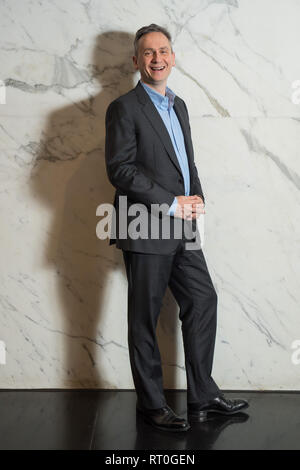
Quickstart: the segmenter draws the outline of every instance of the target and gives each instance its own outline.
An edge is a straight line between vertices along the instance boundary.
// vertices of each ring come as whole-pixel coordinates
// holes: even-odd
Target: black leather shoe
[[[238,413],[242,410],[246,409],[249,405],[247,401],[243,399],[238,399],[232,400],[226,399],[224,395],[221,395],[217,397],[202,405],[198,405],[196,404],[188,406],[188,422],[198,422],[205,421],[209,414],[215,413],[225,415],[232,415]]]
[[[167,405],[161,408],[152,410],[146,409],[142,409],[137,406],[137,411],[144,419],[148,424],[150,424],[156,428],[165,431],[179,432],[186,431],[191,428],[189,424],[184,418],[181,418],[175,414],[173,410]]]

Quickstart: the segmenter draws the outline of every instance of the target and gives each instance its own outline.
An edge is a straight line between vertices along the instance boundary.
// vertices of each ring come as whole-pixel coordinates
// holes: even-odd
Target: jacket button
[[[179,178],[178,181],[180,183],[184,182],[183,181],[182,178]]]

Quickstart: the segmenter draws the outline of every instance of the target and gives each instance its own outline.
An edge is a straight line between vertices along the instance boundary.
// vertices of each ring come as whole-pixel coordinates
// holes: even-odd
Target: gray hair
[[[137,58],[138,52],[138,43],[140,38],[144,35],[151,32],[160,32],[166,36],[170,43],[171,47],[171,51],[173,52],[172,42],[171,37],[171,35],[167,29],[156,24],[153,23],[148,26],[145,26],[139,29],[136,33],[136,35],[134,41],[134,49],[135,55]]]

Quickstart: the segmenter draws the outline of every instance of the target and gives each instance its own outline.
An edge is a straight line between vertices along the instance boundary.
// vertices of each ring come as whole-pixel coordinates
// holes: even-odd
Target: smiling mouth
[[[165,68],[165,66],[160,66],[162,67],[150,67],[151,69],[152,70],[156,72],[159,71],[163,71]]]

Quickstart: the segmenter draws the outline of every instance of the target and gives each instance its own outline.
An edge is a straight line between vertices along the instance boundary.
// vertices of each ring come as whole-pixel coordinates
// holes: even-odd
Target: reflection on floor
[[[0,390],[0,449],[94,449],[117,450],[194,450],[217,449],[300,449],[300,392],[224,392],[227,398],[246,398],[251,406],[244,412],[230,417],[217,416],[205,422],[193,425],[189,431],[184,433],[170,433],[156,430],[135,415],[136,397],[135,391],[71,390]],[[178,415],[186,416],[186,391],[166,391],[165,395],[168,403]]]

